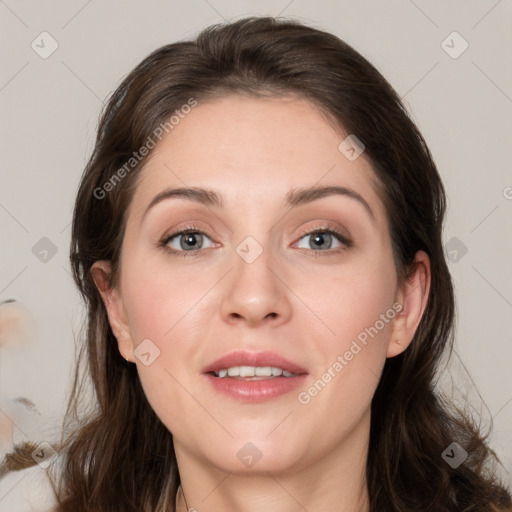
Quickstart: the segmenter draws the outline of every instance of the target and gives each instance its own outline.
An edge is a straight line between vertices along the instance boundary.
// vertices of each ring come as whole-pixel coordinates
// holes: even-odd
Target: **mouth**
[[[267,366],[263,367],[259,366],[258,367],[252,366],[234,366],[229,368],[221,369],[218,372],[216,371],[209,372],[209,374],[219,378],[231,378],[239,380],[266,380],[281,377],[288,378],[300,375],[278,367],[273,367]]]
[[[218,392],[232,399],[244,402],[259,402],[275,398],[281,395],[288,393],[303,383],[308,374],[305,369],[275,353],[271,352],[252,353],[244,351],[238,351],[229,354],[217,360],[206,367],[203,372],[209,383]]]
[[[308,374],[306,370],[297,364],[290,361],[277,353],[268,351],[262,352],[253,352],[238,350],[225,355],[211,363],[203,369],[203,373],[208,373],[220,378],[267,378],[283,377],[288,378],[299,375]]]

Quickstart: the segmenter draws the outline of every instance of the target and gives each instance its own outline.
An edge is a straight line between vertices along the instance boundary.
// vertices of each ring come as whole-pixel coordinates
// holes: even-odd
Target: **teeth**
[[[281,376],[288,377],[293,377],[295,374],[277,367],[263,367],[241,366],[239,367],[231,367],[227,369],[221,369],[215,373],[219,378],[232,377],[239,377],[243,378],[252,377],[277,377]]]
[[[242,377],[254,377],[255,375],[255,368],[253,367],[246,366],[242,366],[240,367],[239,368],[239,376]]]
[[[255,375],[258,376],[268,376],[268,377],[272,376],[272,368],[270,367],[256,367],[255,370]]]

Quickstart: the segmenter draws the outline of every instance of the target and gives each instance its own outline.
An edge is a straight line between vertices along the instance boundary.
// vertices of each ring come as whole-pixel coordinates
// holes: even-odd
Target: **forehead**
[[[142,170],[132,205],[133,209],[141,213],[154,196],[169,186],[198,186],[218,190],[228,201],[236,198],[253,201],[261,205],[280,202],[291,188],[319,185],[339,185],[353,189],[362,194],[377,212],[383,213],[383,206],[376,190],[376,176],[364,155],[353,161],[348,160],[339,149],[340,144],[347,136],[340,128],[336,128],[310,101],[294,98],[251,98],[234,95],[198,104],[175,125],[156,147]]]

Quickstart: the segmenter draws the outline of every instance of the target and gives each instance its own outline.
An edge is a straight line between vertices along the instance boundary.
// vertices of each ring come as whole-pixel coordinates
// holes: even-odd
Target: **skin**
[[[368,511],[368,496],[364,479],[370,424],[370,404],[387,357],[394,357],[408,347],[424,311],[430,286],[430,266],[427,254],[418,251],[416,269],[409,281],[398,283],[385,208],[375,186],[375,174],[363,155],[351,162],[337,148],[346,135],[332,126],[308,101],[294,98],[266,99],[230,96],[197,105],[154,150],[143,170],[129,210],[121,257],[119,288],[109,286],[110,262],[97,261],[91,270],[106,307],[122,356],[135,363],[149,403],[173,435],[183,490],[189,507],[197,510],[254,512],[262,510],[289,512],[299,510]],[[218,394],[200,373],[207,364],[236,349],[275,351],[309,371],[302,388],[262,403],[248,404]],[[350,347],[353,340],[391,308],[395,301],[404,307],[308,404],[300,404],[296,394],[311,387]],[[282,203],[289,189],[316,185],[337,185],[353,189],[367,201],[375,218],[356,200],[347,196],[331,196],[291,209]],[[151,200],[166,187],[193,186],[212,188],[222,196],[223,208],[208,207],[180,197],[162,201],[142,217]],[[208,236],[196,242],[197,255],[185,258],[167,253],[158,243],[163,237],[192,222]],[[301,230],[320,227],[335,227],[354,243],[347,249],[333,237],[331,249],[322,250]],[[249,235],[261,245],[263,253],[250,264],[240,257],[235,248]],[[161,354],[147,367],[132,352],[146,338],[159,348]],[[248,469],[236,455],[250,441],[261,452],[261,459]],[[180,237],[168,243],[178,251]],[[330,248],[328,239],[320,246]]]

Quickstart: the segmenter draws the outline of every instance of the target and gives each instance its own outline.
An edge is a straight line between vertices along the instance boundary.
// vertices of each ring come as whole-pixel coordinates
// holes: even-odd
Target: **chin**
[[[208,444],[207,451],[200,456],[222,471],[242,475],[264,475],[268,478],[268,472],[273,475],[284,474],[297,470],[299,465],[304,462],[306,453],[304,453],[305,443],[299,443],[297,447],[295,443],[285,442],[277,436],[274,440],[253,438],[246,436],[242,438],[230,439],[229,443],[222,444],[213,442]]]

